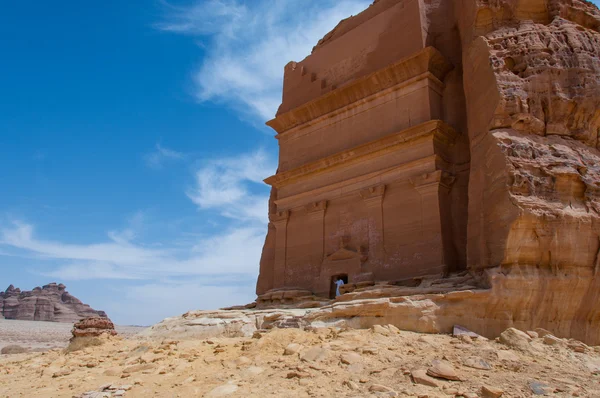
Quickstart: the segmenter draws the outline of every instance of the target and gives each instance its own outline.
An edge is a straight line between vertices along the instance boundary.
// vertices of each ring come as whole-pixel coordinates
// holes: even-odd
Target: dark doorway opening
[[[337,286],[334,282],[338,279],[341,279],[346,285],[348,282],[348,275],[346,274],[336,274],[338,275],[334,275],[331,277],[330,286],[330,299],[335,299]]]

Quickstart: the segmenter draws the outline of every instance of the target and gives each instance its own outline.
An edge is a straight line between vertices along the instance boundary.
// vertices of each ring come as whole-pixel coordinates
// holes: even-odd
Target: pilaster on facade
[[[290,214],[289,209],[284,211],[277,212],[269,214],[269,218],[275,227],[276,231],[275,238],[275,250],[274,273],[274,281],[280,281],[280,283],[285,280],[287,249],[287,227]]]
[[[437,170],[433,172],[410,178],[410,181],[413,186],[422,196],[434,193],[439,193],[441,189],[449,191],[456,178],[452,174],[442,170]]]
[[[326,210],[328,202],[325,200],[322,201],[314,202],[305,205],[305,209],[307,214],[310,218],[319,218],[324,217],[324,214]]]
[[[385,193],[386,185],[379,185],[360,190],[360,194],[364,201],[367,206],[374,206],[381,205]]]
[[[287,224],[290,215],[290,211],[289,210],[285,210],[285,211],[276,212],[272,213],[269,214],[269,220],[277,227],[278,223],[280,225],[283,223]]]
[[[305,206],[306,213],[309,221],[311,238],[312,252],[314,254],[312,257],[312,262],[313,272],[318,272],[321,264],[324,258],[325,245],[325,241],[324,237],[325,233],[325,213],[327,208],[328,202],[324,199],[323,201],[313,202]]]

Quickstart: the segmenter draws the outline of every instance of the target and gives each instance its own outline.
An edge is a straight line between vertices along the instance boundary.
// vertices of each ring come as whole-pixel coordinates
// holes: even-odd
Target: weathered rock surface
[[[51,283],[40,288],[39,286],[30,291],[22,291],[11,284],[4,292],[0,292],[0,318],[20,320],[67,322],[69,323],[76,322],[85,317],[107,317],[103,311],[97,311],[73,296],[66,291],[66,286],[62,284]]]
[[[76,323],[75,323],[73,328],[72,333],[73,338],[82,337],[98,337],[102,335],[108,335],[112,336],[117,335],[114,325],[108,318],[97,317],[90,317],[83,319]]]
[[[310,57],[285,66],[283,101],[275,119],[267,123],[279,133],[280,161],[278,173],[266,181],[273,186],[269,209],[270,221],[257,284],[257,307],[321,307],[309,314],[310,321],[341,322],[364,328],[383,321],[408,330],[439,332],[458,324],[490,338],[510,327],[528,331],[540,326],[560,338],[571,337],[589,344],[600,343],[600,203],[600,10],[584,0],[379,0],[359,15],[344,20],[318,43]],[[342,296],[329,306],[323,306],[332,276],[348,277]],[[429,275],[442,273],[455,279],[425,286]],[[422,145],[430,131],[434,138],[426,153]],[[437,158],[435,166],[426,167],[425,154]],[[456,272],[467,271],[462,282],[456,282]]]
[[[212,396],[235,397],[448,397],[532,397],[535,391],[558,397],[600,397],[600,387],[596,373],[600,372],[600,353],[594,350],[587,353],[575,353],[566,346],[549,346],[541,343],[542,337],[534,340],[541,348],[541,356],[514,350],[495,340],[474,339],[473,344],[464,344],[461,338],[448,335],[425,335],[400,330],[386,335],[369,330],[315,327],[309,330],[275,328],[263,332],[260,339],[250,337],[188,338],[129,339],[121,338],[106,339],[105,344],[67,353],[63,350],[53,350],[42,354],[36,353],[0,356],[0,397],[76,397],[81,398],[104,397],[207,397]],[[466,360],[479,355],[493,366],[492,371],[463,366]],[[519,368],[496,356],[500,352],[511,353],[519,358]],[[283,355],[292,343],[300,346],[300,355]],[[436,378],[426,375],[429,368],[435,373]],[[368,346],[370,354],[359,354]],[[444,357],[443,362],[437,363],[434,359]]]

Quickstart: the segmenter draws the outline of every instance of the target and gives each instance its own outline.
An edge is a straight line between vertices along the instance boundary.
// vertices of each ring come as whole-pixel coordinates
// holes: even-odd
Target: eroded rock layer
[[[105,312],[95,310],[75,297],[69,294],[66,290],[66,286],[62,284],[51,283],[42,287],[37,287],[30,291],[22,291],[11,284],[4,292],[0,292],[0,318],[20,320],[66,322],[76,322],[83,318],[90,317],[106,317]]]

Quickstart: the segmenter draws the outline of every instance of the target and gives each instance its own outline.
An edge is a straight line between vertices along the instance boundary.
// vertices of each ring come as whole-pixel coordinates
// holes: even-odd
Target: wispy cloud
[[[266,186],[262,180],[275,172],[275,160],[271,158],[263,151],[259,150],[254,153],[208,161],[195,174],[195,186],[188,191],[188,197],[202,209],[212,209],[227,217],[243,221],[257,221],[264,224],[267,222],[268,208],[268,198]]]
[[[211,100],[224,102],[242,111],[256,115],[263,120],[273,118],[280,103],[284,65],[293,60],[300,61],[311,52],[312,47],[341,20],[361,11],[370,4],[371,0],[254,0],[250,2],[238,0],[203,0],[186,7],[163,2],[166,12],[165,22],[156,25],[161,30],[200,38],[204,54],[200,67],[194,73],[195,95],[199,101]]]
[[[53,241],[37,237],[34,233],[34,226],[17,221],[0,229],[0,247],[9,254],[24,257],[36,256],[40,261],[49,261],[49,269],[45,274],[68,280],[97,279],[151,279],[171,277],[235,275],[256,275],[265,232],[264,228],[248,226],[229,229],[204,239],[198,239],[193,245],[183,248],[174,245],[160,250],[142,245],[108,238],[106,242],[100,242],[85,244],[73,244],[66,242]]]
[[[177,160],[181,160],[185,159],[185,154],[162,146],[160,144],[156,144],[155,150],[145,155],[144,158],[147,166],[154,169],[161,169],[166,162]]]

